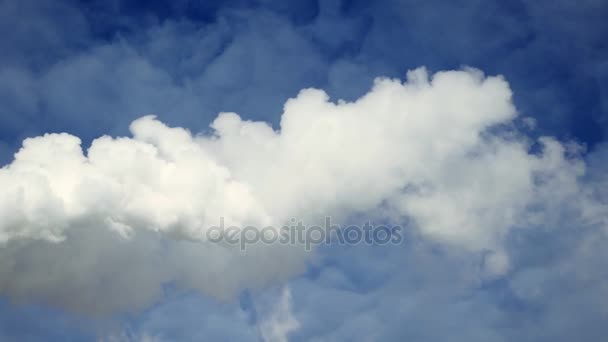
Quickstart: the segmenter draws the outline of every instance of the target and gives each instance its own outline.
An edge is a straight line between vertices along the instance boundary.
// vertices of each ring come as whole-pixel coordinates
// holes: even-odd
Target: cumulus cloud
[[[584,172],[584,165],[576,156],[577,149],[547,136],[534,143],[512,127],[517,115],[509,86],[502,77],[486,77],[479,70],[444,71],[429,76],[424,67],[408,72],[405,83],[395,79],[377,79],[369,92],[354,102],[331,102],[324,91],[308,88],[286,102],[278,131],[266,122],[246,121],[234,113],[221,113],[213,122],[209,133],[196,135],[183,128],[167,126],[152,116],[141,117],[130,125],[132,137],[99,137],[83,152],[80,138],[64,133],[26,139],[12,162],[0,170],[0,275],[0,292],[18,299],[35,298],[74,309],[100,313],[143,307],[162,294],[162,285],[173,282],[181,287],[196,288],[216,297],[228,298],[243,288],[261,286],[291,276],[302,269],[306,254],[297,246],[257,245],[244,256],[237,249],[207,242],[205,232],[223,217],[227,225],[280,226],[293,216],[313,223],[329,214],[343,222],[360,213],[397,223],[410,222],[425,238],[473,252],[488,252],[487,273],[500,276],[509,270],[509,259],[501,247],[508,230],[541,222],[544,209],[574,198],[585,202],[577,180]]]

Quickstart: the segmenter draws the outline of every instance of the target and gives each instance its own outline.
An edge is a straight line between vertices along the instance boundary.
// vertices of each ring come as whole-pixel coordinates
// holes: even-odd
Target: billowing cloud
[[[236,248],[212,243],[206,240],[206,231],[223,217],[227,225],[281,226],[293,217],[314,223],[328,214],[343,222],[360,213],[399,224],[409,223],[426,239],[470,251],[488,253],[486,272],[496,276],[509,270],[509,258],[501,246],[510,229],[542,223],[546,209],[574,199],[591,211],[577,178],[584,174],[584,165],[576,156],[578,147],[545,137],[534,143],[515,128],[516,113],[509,86],[502,77],[486,77],[479,70],[445,71],[429,76],[423,67],[409,72],[405,82],[393,79],[377,79],[372,89],[358,100],[331,102],[324,91],[308,88],[286,102],[278,131],[265,122],[246,121],[234,113],[222,113],[212,122],[210,133],[195,135],[185,129],[169,127],[150,115],[131,123],[131,137],[99,137],[83,152],[80,138],[64,133],[26,139],[12,162],[0,170],[0,275],[0,292],[17,299],[36,299],[77,310],[101,313],[144,307],[161,295],[166,284],[198,289],[212,296],[228,298],[243,288],[257,287],[290,277],[302,270],[306,255],[299,246],[257,245],[244,254]]]

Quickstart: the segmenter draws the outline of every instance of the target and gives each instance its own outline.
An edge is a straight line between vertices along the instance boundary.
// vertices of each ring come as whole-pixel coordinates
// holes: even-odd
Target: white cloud
[[[400,223],[409,218],[426,238],[475,251],[493,250],[487,266],[490,273],[503,274],[508,268],[509,258],[500,250],[501,240],[510,229],[538,220],[538,208],[579,195],[577,177],[585,171],[581,161],[566,159],[566,147],[550,137],[539,140],[544,152],[529,153],[531,142],[508,126],[517,117],[508,84],[500,77],[486,77],[477,70],[439,72],[429,77],[423,68],[409,72],[407,82],[379,78],[371,91],[356,101],[332,103],[322,90],[307,89],[286,103],[278,132],[264,122],[245,121],[233,113],[221,113],[213,123],[211,135],[194,135],[182,128],[171,128],[149,115],[131,124],[132,137],[113,138],[106,136],[95,139],[85,155],[78,138],[68,134],[50,134],[25,140],[14,161],[0,171],[0,240],[4,246],[0,248],[0,292],[19,298],[39,298],[76,309],[104,312],[142,307],[162,293],[162,284],[171,281],[224,299],[244,287],[261,286],[299,272],[305,257],[301,249],[283,246],[256,246],[243,257],[238,250],[205,242],[205,230],[224,217],[227,225],[280,225],[293,216],[312,222],[329,214],[342,220],[357,212],[381,217]]]

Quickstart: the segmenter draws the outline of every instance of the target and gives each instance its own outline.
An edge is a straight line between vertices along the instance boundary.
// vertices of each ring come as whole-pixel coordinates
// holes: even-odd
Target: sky
[[[154,1],[0,0],[0,188],[0,341],[266,341],[600,341],[608,336],[608,143],[608,2],[601,0],[563,1],[310,0]],[[215,242],[208,233],[221,222],[238,227],[278,227],[298,221],[320,226],[328,216],[339,227],[369,223],[400,228],[397,243],[324,243],[307,248],[306,244],[253,244],[247,247]]]

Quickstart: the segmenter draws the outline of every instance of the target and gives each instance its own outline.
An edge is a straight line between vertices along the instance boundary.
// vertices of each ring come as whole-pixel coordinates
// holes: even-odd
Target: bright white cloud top
[[[233,113],[221,113],[211,125],[211,134],[194,135],[182,128],[170,128],[151,115],[137,120],[131,124],[132,137],[100,137],[84,152],[79,138],[68,134],[50,134],[25,140],[13,162],[0,170],[0,291],[15,298],[37,298],[73,309],[102,313],[145,306],[162,292],[162,285],[171,282],[225,299],[244,287],[262,286],[299,272],[305,255],[301,249],[287,246],[257,246],[243,256],[240,251],[205,241],[205,231],[224,217],[228,225],[279,226],[294,216],[311,222],[329,215],[345,221],[350,215],[362,213],[399,224],[408,221],[423,237],[474,252],[493,251],[486,266],[489,273],[502,274],[509,268],[508,256],[501,251],[501,242],[510,229],[542,223],[545,210],[574,199],[590,217],[599,213],[577,179],[584,173],[584,163],[576,157],[576,148],[547,137],[540,139],[540,151],[532,153],[533,142],[515,128],[516,113],[507,82],[500,77],[486,77],[478,70],[439,72],[429,77],[423,68],[409,72],[406,81],[378,79],[371,91],[356,101],[332,103],[322,90],[307,89],[286,103],[279,130],[273,130],[267,123],[246,121]]]

